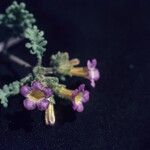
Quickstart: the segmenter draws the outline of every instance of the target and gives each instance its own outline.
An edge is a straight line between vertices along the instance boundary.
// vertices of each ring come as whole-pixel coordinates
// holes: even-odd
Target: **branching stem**
[[[13,62],[14,62],[19,65],[26,67],[32,67],[29,63],[18,57],[12,54],[9,54],[7,51],[7,49],[21,42],[22,40],[23,42],[23,38],[19,37],[13,38],[15,37],[12,37],[8,39],[7,42],[0,42],[0,51],[6,58],[7,56],[7,59]]]

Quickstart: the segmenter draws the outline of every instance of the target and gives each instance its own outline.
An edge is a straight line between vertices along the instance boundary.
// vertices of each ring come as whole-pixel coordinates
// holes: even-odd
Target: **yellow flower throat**
[[[32,90],[31,92],[27,97],[32,100],[34,101],[38,101],[43,98],[44,98],[45,95],[44,92],[43,92],[40,90]]]

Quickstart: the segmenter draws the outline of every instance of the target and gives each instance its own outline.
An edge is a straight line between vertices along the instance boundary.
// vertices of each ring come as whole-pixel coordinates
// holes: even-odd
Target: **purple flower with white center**
[[[98,69],[96,68],[97,64],[97,60],[96,59],[92,59],[92,61],[88,60],[87,63],[88,74],[88,78],[91,82],[91,86],[94,87],[95,87],[95,81],[97,81],[100,77],[100,73]]]
[[[83,103],[86,103],[89,99],[89,91],[85,90],[85,85],[83,84],[81,84],[78,89],[74,90],[72,94],[72,98],[73,102],[72,101],[73,107],[73,109],[79,112],[82,112],[84,109]]]
[[[51,88],[47,87],[46,87],[43,85],[38,81],[34,81],[31,86],[30,88],[28,85],[26,85],[22,86],[20,90],[20,93],[25,97],[27,98],[23,101],[23,103],[24,107],[28,110],[33,110],[37,107],[38,109],[42,111],[47,109],[49,104],[49,97],[52,96],[52,92]]]

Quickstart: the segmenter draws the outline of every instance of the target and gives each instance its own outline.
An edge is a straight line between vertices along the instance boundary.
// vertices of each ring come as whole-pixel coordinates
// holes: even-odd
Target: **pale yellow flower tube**
[[[54,108],[54,104],[50,103],[48,107],[45,112],[45,121],[46,125],[54,125],[55,123],[55,115]]]

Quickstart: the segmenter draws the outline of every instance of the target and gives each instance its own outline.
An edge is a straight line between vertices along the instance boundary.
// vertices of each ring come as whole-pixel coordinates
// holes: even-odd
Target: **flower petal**
[[[91,86],[94,87],[95,87],[95,81],[99,80],[100,76],[100,73],[98,69],[96,68],[92,68],[88,70],[88,77],[87,77],[91,82]],[[95,61],[95,63],[96,63],[96,62]]]
[[[87,62],[87,68],[90,69],[91,69],[92,65],[91,61],[89,59]]]
[[[97,60],[96,59],[92,59],[92,68],[95,68],[97,64]]]
[[[74,100],[74,97],[78,94],[79,90],[77,89],[75,89],[72,93],[72,97]]]
[[[43,89],[44,94],[45,92],[45,97],[47,98],[51,96],[52,95],[52,91],[51,88],[46,87],[44,88]]]
[[[81,84],[78,89],[80,90],[78,91],[84,91],[85,87],[85,84]]]
[[[82,102],[80,105],[78,105],[76,110],[79,112],[82,112],[84,109]]]
[[[43,85],[38,81],[36,81],[32,82],[32,86],[31,84],[32,89],[36,89],[41,90],[43,89]]]
[[[23,102],[24,107],[28,110],[34,110],[36,107],[36,103],[32,101],[28,100],[30,99],[25,99]]]
[[[89,101],[89,91],[85,90],[83,94],[83,98],[82,102],[86,103],[87,102]]]
[[[49,101],[46,99],[43,100],[38,103],[37,104],[38,109],[42,111],[47,109],[49,104]]]
[[[31,89],[29,86],[25,85],[21,87],[20,92],[22,95],[26,97],[29,93],[30,93]]]
[[[100,73],[98,69],[95,69],[94,73],[95,75],[94,74],[94,79],[95,81],[99,80],[100,77]]]
[[[72,105],[73,110],[76,110],[77,108],[77,106],[75,102],[73,100]]]
[[[91,85],[94,89],[95,85],[95,82],[92,78],[91,83]]]
[[[82,102],[78,103],[78,104],[73,101],[72,103],[72,107],[74,111],[75,110],[79,112],[82,112],[84,109]]]

